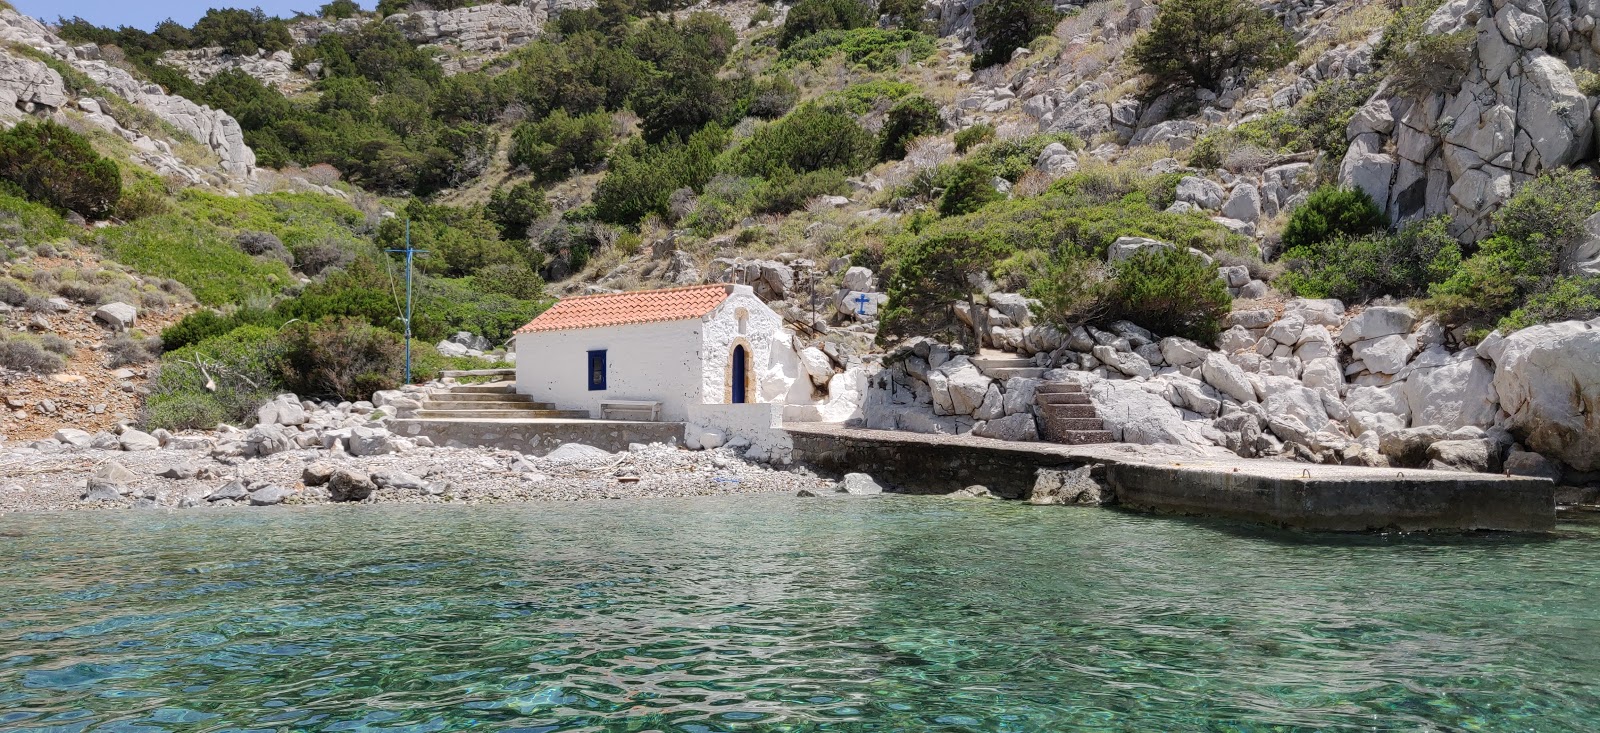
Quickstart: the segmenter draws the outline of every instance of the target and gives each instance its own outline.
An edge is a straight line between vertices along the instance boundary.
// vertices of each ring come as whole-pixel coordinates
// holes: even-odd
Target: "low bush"
[[[805,104],[783,118],[760,129],[732,154],[735,171],[745,175],[770,177],[785,169],[797,174],[836,168],[847,175],[861,172],[870,161],[874,144],[872,137],[851,115],[843,111],[814,104]]]
[[[1232,308],[1232,299],[1224,282],[1218,277],[1214,266],[1182,249],[1149,247],[1142,249],[1113,267],[1107,296],[1109,317],[1129,320],[1161,335],[1175,335],[1210,344],[1219,333],[1221,320]]]
[[[550,213],[550,207],[543,190],[525,181],[508,188],[496,188],[491,194],[487,207],[487,213],[500,229],[501,236],[509,240],[527,239],[529,227],[536,221]]]
[[[1285,252],[1300,249],[1304,256],[1321,257],[1318,246],[1338,238],[1361,237],[1383,228],[1388,224],[1381,210],[1368,194],[1358,189],[1323,186],[1314,191],[1303,204],[1293,209],[1281,237],[1281,245]]]
[[[9,130],[0,131],[0,179],[13,183],[31,199],[62,211],[74,212],[88,219],[104,219],[114,211],[121,194],[122,176],[115,163],[99,155],[84,137],[61,125],[46,120],[21,122]]]
[[[0,336],[0,368],[16,371],[50,374],[61,371],[65,366],[65,360],[59,355],[48,350],[37,340],[21,334]]]
[[[954,137],[955,149],[957,153],[964,153],[978,146],[989,142],[994,138],[996,130],[993,125],[986,123],[978,123],[957,132]]]
[[[1407,225],[1400,232],[1371,234],[1364,237],[1339,237],[1314,247],[1301,247],[1289,250],[1281,258],[1291,269],[1273,282],[1276,288],[1299,296],[1314,298],[1335,298],[1348,302],[1361,302],[1384,296],[1407,298],[1425,295],[1429,287],[1447,280],[1459,268],[1462,258],[1461,244],[1449,232],[1447,218],[1437,217]]]
[[[295,394],[351,401],[369,399],[374,392],[399,386],[404,364],[402,342],[393,332],[350,319],[340,319],[317,324],[296,323],[286,326],[279,337],[281,346],[279,368],[281,382]]]
[[[245,231],[238,234],[235,238],[235,243],[241,251],[253,256],[264,257],[282,262],[292,267],[294,263],[294,257],[278,237],[268,232]]]
[[[956,166],[938,203],[938,211],[942,216],[953,217],[974,212],[991,202],[1006,198],[1003,194],[996,190],[993,182],[995,175],[994,171],[980,162],[968,161]]]
[[[860,0],[801,0],[788,11],[779,40],[779,48],[788,48],[803,39],[822,31],[835,30],[850,30],[869,26],[875,19],[870,6]]]
[[[162,341],[157,338],[142,338],[122,333],[108,342],[104,349],[107,356],[106,366],[113,368],[147,363],[159,358],[162,352]]]
[[[635,139],[619,147],[610,160],[607,174],[597,186],[593,199],[596,216],[602,221],[632,227],[649,214],[668,215],[671,193],[684,187],[697,191],[716,173],[716,160],[726,142],[726,132],[714,126],[708,126],[682,142],[669,141],[660,145],[647,145],[641,140]]]
[[[827,195],[842,195],[848,193],[849,187],[843,172],[837,169],[827,169],[798,174],[783,168],[758,185],[752,193],[752,210],[756,213],[784,214],[803,209],[814,198]]]
[[[800,97],[800,90],[788,77],[780,74],[762,78],[756,82],[753,88],[749,108],[749,115],[765,119],[775,119],[781,117],[794,107]]]
[[[611,115],[602,111],[575,117],[569,116],[565,110],[559,109],[547,117],[536,122],[525,122],[518,126],[513,134],[509,158],[512,165],[527,169],[541,182],[552,182],[564,179],[574,170],[586,170],[603,160],[610,149],[612,134]]]
[[[1538,312],[1559,312],[1562,302],[1574,302],[1578,290],[1568,282],[1559,294],[1552,292],[1565,267],[1575,259],[1575,250],[1587,238],[1584,223],[1600,203],[1600,187],[1588,171],[1563,169],[1544,174],[1523,185],[1493,216],[1494,234],[1479,243],[1478,250],[1467,259],[1448,280],[1431,286],[1425,307],[1438,313],[1447,324],[1489,327],[1528,302],[1535,307],[1524,310],[1523,320],[1536,317]],[[1535,302],[1536,297],[1548,293],[1552,294]]]
[[[1374,51],[1373,61],[1401,94],[1421,97],[1437,92],[1455,92],[1470,66],[1476,31],[1470,29],[1448,34],[1429,33],[1425,30],[1427,21],[1442,2],[1438,0],[1428,0],[1400,8],[1391,19]]]
[[[1082,149],[1082,141],[1070,133],[1045,133],[990,143],[978,149],[968,159],[991,169],[994,175],[1014,183],[1033,167],[1043,149],[1053,143],[1060,143],[1070,151]]]
[[[250,423],[258,406],[282,391],[277,383],[275,329],[255,326],[243,326],[193,344],[187,344],[164,355],[150,381],[151,393],[146,401],[142,423],[149,427],[173,430],[214,428],[219,422],[240,425]]]
[[[859,28],[854,30],[832,30],[816,33],[784,49],[778,60],[778,66],[783,67],[805,64],[819,65],[831,58],[842,57],[847,64],[876,72],[886,71],[922,61],[932,55],[936,49],[933,37],[912,30],[888,30],[876,28]]]
[[[1017,48],[1027,47],[1036,38],[1050,33],[1061,18],[1051,3],[1044,0],[990,0],[976,7],[974,14],[975,33],[982,49],[972,60],[974,69],[1008,62]]]
[[[1544,323],[1566,320],[1591,320],[1600,316],[1600,278],[1589,276],[1565,276],[1557,278],[1546,288],[1528,298],[1524,304],[1499,321],[1497,327],[1503,331],[1508,332]]]
[[[937,133],[942,125],[938,105],[922,95],[903,98],[889,110],[879,135],[878,156],[880,160],[899,160],[905,158],[907,144],[915,138]]]

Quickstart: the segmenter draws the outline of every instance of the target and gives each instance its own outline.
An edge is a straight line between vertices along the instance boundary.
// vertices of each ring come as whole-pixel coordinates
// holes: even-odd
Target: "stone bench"
[[[649,401],[602,401],[599,407],[601,414],[601,418],[613,420],[624,419],[644,421],[659,421],[662,403]]]

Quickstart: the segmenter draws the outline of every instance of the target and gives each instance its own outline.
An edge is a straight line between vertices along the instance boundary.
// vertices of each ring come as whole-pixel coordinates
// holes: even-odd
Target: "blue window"
[[[606,377],[607,365],[606,350],[592,350],[587,352],[588,358],[588,390],[593,391],[601,391],[606,389]]]

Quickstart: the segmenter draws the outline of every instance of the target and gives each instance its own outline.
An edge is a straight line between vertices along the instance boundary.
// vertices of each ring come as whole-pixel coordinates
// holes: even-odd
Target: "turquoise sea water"
[[[1564,525],[1558,537],[1367,537],[1297,534],[1224,523],[1143,517],[1111,511],[906,497],[861,500],[762,497],[463,508],[373,507],[216,511],[172,514],[90,513],[0,516],[0,731],[736,731],[1310,731],[1600,731],[1600,526]]]

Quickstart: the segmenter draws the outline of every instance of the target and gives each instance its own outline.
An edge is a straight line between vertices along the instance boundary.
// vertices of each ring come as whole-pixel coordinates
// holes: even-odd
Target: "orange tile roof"
[[[571,297],[562,300],[516,331],[517,334],[671,321],[702,317],[709,313],[729,296],[730,286],[719,284]]]

